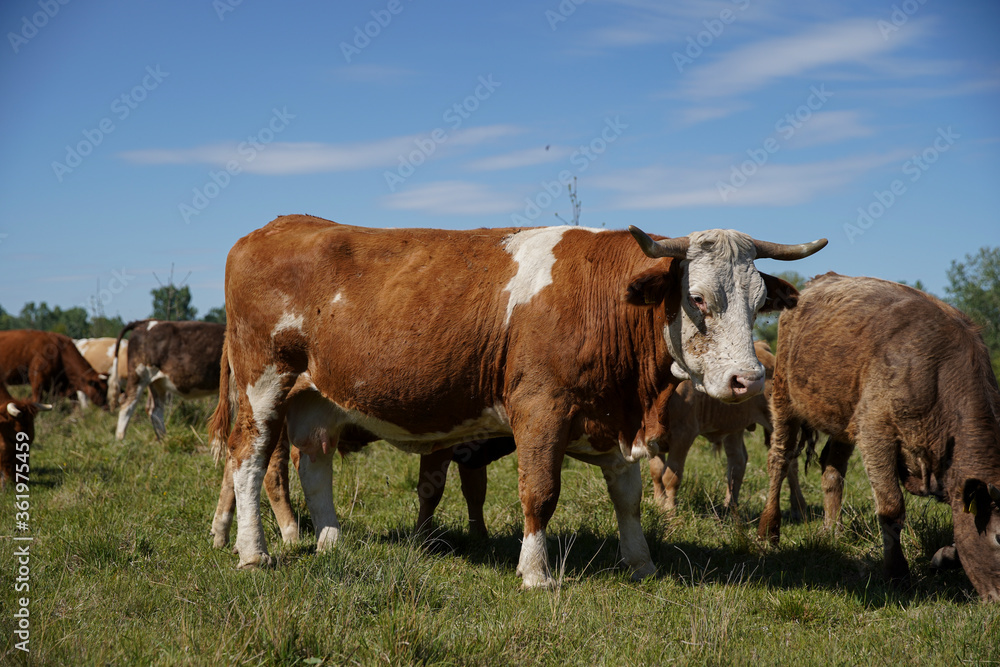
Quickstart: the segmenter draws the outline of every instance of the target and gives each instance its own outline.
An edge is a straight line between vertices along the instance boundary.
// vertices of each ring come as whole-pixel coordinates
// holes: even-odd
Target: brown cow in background
[[[5,385],[0,382],[0,491],[8,483],[15,484],[15,467],[19,453],[28,456],[29,445],[34,442],[34,419],[40,410],[50,410],[53,406],[26,400],[19,400],[10,395]]]
[[[0,381],[9,384],[30,384],[32,389],[32,402],[41,402],[44,393],[57,396],[77,398],[84,406],[88,400],[99,406],[106,406],[108,385],[106,377],[96,372],[80,353],[70,337],[58,333],[33,330],[0,331],[0,368],[5,369]]]
[[[690,447],[700,434],[713,445],[714,450],[724,449],[727,457],[727,492],[724,505],[727,509],[734,509],[738,502],[739,494],[747,463],[747,453],[744,441],[744,431],[754,429],[758,423],[763,429],[765,446],[770,446],[771,421],[768,403],[775,364],[775,358],[768,343],[762,340],[754,342],[755,353],[764,367],[766,379],[764,393],[739,404],[726,404],[698,391],[687,381],[682,382],[667,403],[667,456],[660,454],[650,459],[650,469],[656,501],[664,511],[671,512],[676,508],[676,494],[681,482],[685,463]],[[798,461],[793,460],[788,473],[793,518],[805,517],[806,506],[798,480]]]
[[[871,278],[850,278],[831,273],[812,280],[801,293],[797,307],[780,315],[778,350],[772,397],[773,441],[768,463],[771,489],[759,525],[759,536],[777,542],[780,528],[779,494],[800,425],[828,433],[831,438],[822,464],[827,526],[838,521],[847,460],[856,445],[860,449],[871,484],[884,543],[886,574],[893,579],[908,579],[909,569],[900,544],[905,509],[899,482],[911,493],[936,496],[952,506],[956,550],[968,577],[984,600],[1000,600],[1000,394],[987,349],[971,320],[958,310],[929,295],[906,286]]]

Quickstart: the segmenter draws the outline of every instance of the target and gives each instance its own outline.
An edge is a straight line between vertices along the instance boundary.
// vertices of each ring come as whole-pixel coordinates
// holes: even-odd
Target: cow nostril
[[[731,376],[730,384],[731,389],[746,389],[747,386],[741,377],[737,375]]]

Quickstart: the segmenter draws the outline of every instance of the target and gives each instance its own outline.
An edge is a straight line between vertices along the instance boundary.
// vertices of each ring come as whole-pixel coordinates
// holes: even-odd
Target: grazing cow
[[[95,371],[77,349],[69,337],[58,333],[33,330],[12,330],[0,332],[0,368],[5,369],[0,381],[9,384],[30,384],[32,389],[32,402],[41,402],[44,393],[59,396],[75,398],[84,406],[90,401],[99,406],[106,406],[108,385],[106,376]]]
[[[101,338],[93,338],[75,339],[74,344],[91,366],[99,373],[111,375],[112,371],[116,371],[119,385],[118,393],[124,388],[127,378],[127,340],[122,340],[118,354],[117,363],[115,365],[114,350],[116,339],[112,337],[103,337]],[[111,393],[109,380],[109,394]]]
[[[562,458],[567,454],[602,467],[618,520],[623,558],[637,579],[655,571],[640,525],[641,476],[634,462],[656,453],[662,412],[678,376],[718,398],[735,403],[761,392],[765,373],[753,353],[751,327],[757,310],[786,307],[798,294],[791,285],[755,270],[753,258],[798,259],[818,250],[826,241],[796,247],[765,243],[734,231],[714,230],[656,242],[636,228],[629,233],[566,227],[461,231],[353,228],[310,216],[284,216],[239,240],[227,256],[226,304],[229,327],[227,366],[239,411],[229,441],[237,506],[239,566],[250,567],[270,562],[259,514],[260,489],[270,456],[285,425],[290,442],[302,450],[299,472],[321,549],[332,547],[340,532],[331,492],[333,451],[354,449],[382,438],[406,451],[424,454],[475,439],[513,437],[517,444],[520,494],[526,522],[518,568],[525,587],[551,586],[544,531],[558,501]],[[306,376],[311,390],[288,396],[300,376]]]
[[[821,461],[826,525],[838,522],[846,463],[855,446],[859,447],[872,488],[883,538],[886,574],[892,579],[906,580],[910,572],[899,541],[905,513],[900,483],[911,493],[935,496],[952,505],[955,545],[964,569],[982,598],[1000,600],[1000,410],[1000,396],[987,349],[971,320],[954,308],[913,288],[873,278],[850,278],[831,273],[812,280],[800,295],[798,307],[782,314],[779,322],[778,349],[772,399],[773,439],[768,464],[770,480],[769,496],[759,524],[759,536],[778,542],[781,519],[777,499],[789,460],[795,455],[794,438],[801,424],[831,436]]]
[[[150,319],[132,322],[123,327],[117,338],[114,355],[116,363],[121,340],[126,333],[133,331],[129,346],[127,380],[124,399],[120,407],[116,433],[117,440],[123,440],[142,391],[148,387],[152,401],[146,405],[157,439],[165,437],[164,407],[168,393],[178,394],[184,399],[213,394],[219,390],[219,363],[226,328],[222,324],[193,321],[166,321]],[[117,392],[112,391],[112,403],[117,402]]]
[[[30,443],[34,441],[34,418],[40,410],[51,410],[53,406],[26,400],[18,400],[11,396],[4,384],[0,382],[0,491],[8,483],[12,484],[16,481],[15,474],[17,460],[23,461],[28,457]]]
[[[672,512],[676,506],[676,494],[681,482],[687,454],[697,436],[704,435],[716,450],[724,449],[727,457],[727,490],[724,506],[732,510],[738,503],[739,493],[747,464],[747,453],[744,442],[744,431],[754,429],[757,424],[763,427],[765,446],[770,446],[771,421],[768,403],[775,362],[768,342],[760,340],[754,343],[755,353],[765,369],[765,392],[739,404],[726,404],[695,390],[689,381],[681,382],[667,403],[666,459],[662,452],[649,460],[655,500],[664,511]],[[806,506],[798,481],[798,466],[796,460],[788,471],[793,516],[804,516]]]

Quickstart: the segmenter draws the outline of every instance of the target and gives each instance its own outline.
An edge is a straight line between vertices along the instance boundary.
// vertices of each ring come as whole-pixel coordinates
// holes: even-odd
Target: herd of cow
[[[119,408],[116,438],[122,440],[144,390],[149,389],[146,408],[158,438],[165,434],[164,406],[167,395],[220,395],[209,428],[214,453],[227,461],[212,530],[216,546],[225,546],[235,516],[240,568],[270,563],[260,515],[260,492],[265,488],[285,541],[298,540],[298,525],[289,503],[288,460],[296,466],[321,551],[337,543],[340,527],[332,496],[332,459],[380,439],[420,455],[418,531],[426,530],[442,493],[448,465],[458,463],[472,531],[485,535],[486,465],[516,450],[525,531],[517,570],[526,588],[551,586],[545,531],[559,497],[561,464],[566,455],[600,466],[617,516],[622,559],[637,580],[655,571],[639,520],[642,486],[638,460],[649,459],[656,500],[667,511],[674,509],[687,451],[701,433],[728,457],[726,506],[736,506],[747,461],[743,432],[759,423],[769,444],[767,501],[758,528],[761,539],[779,540],[781,487],[786,475],[792,488],[792,516],[804,516],[805,504],[797,479],[797,456],[821,431],[830,437],[820,457],[826,526],[837,524],[848,458],[858,446],[873,492],[884,544],[886,576],[905,581],[910,573],[899,543],[905,510],[900,487],[947,502],[953,509],[954,545],[941,550],[934,560],[959,560],[983,600],[1000,600],[1000,394],[985,345],[967,316],[930,295],[888,281],[826,274],[801,290],[755,269],[754,259],[797,260],[819,251],[827,241],[792,246],[760,241],[733,230],[711,230],[673,239],[654,239],[634,227],[625,232],[566,227],[458,231],[354,228],[309,216],[283,216],[239,240],[228,255],[225,283],[227,325],[149,320],[129,323],[115,339],[73,340],[37,330],[0,332],[0,381],[32,386],[31,399],[15,401],[0,382],[0,481],[12,471],[15,432],[31,433],[44,393]],[[757,312],[781,310],[776,356],[750,333]]]

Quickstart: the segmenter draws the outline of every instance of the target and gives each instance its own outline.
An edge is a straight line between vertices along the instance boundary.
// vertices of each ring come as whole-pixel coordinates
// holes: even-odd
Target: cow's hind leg
[[[285,399],[297,375],[292,372],[280,373],[272,363],[252,375],[235,368],[237,381],[247,389],[240,391],[238,417],[229,441],[230,455],[233,467],[233,483],[236,497],[238,532],[236,543],[239,554],[239,569],[269,564],[271,560],[268,553],[260,515],[260,493],[269,460],[280,436],[286,408]],[[244,385],[246,376],[253,378]]]
[[[283,428],[281,437],[270,458],[268,468],[264,480],[264,488],[266,492],[285,544],[297,543],[299,535],[298,524],[290,503],[289,470],[290,446],[286,432]]]
[[[165,410],[167,398],[167,389],[165,380],[161,379],[156,379],[149,384],[149,393],[151,401],[147,403],[147,411],[157,439],[162,441],[166,435],[165,416]]]
[[[337,447],[328,447],[326,453],[319,449],[313,453],[302,455],[299,461],[299,477],[313,523],[317,541],[317,552],[327,551],[335,545],[339,537],[340,525],[333,501],[332,488],[332,462]]]
[[[127,429],[138,404],[139,399],[150,382],[149,373],[137,368],[133,373],[130,373],[124,399],[120,407],[116,431],[116,440],[123,440]]]
[[[231,457],[227,456],[225,462],[220,494],[212,524],[211,533],[213,537],[213,547],[218,548],[224,548],[228,542],[232,523],[235,514],[236,500],[233,483],[233,476],[231,464]]]
[[[451,462],[454,448],[450,447],[425,454],[420,456],[418,483],[417,487],[419,508],[416,529],[417,536],[425,537],[429,534],[433,515],[443,495],[447,477],[447,472]]]
[[[267,473],[264,479],[264,487],[282,535],[283,541],[287,544],[296,542],[298,538],[298,523],[291,508],[288,481],[288,464],[289,450],[287,439],[283,436],[270,459]],[[232,468],[228,455],[225,462],[218,504],[212,524],[213,547],[224,548],[228,542],[232,523],[235,516],[236,501],[233,484]]]
[[[484,507],[487,490],[487,466],[473,468],[459,464],[459,471],[462,491],[467,504],[469,533],[480,538],[488,537],[484,514]]]

